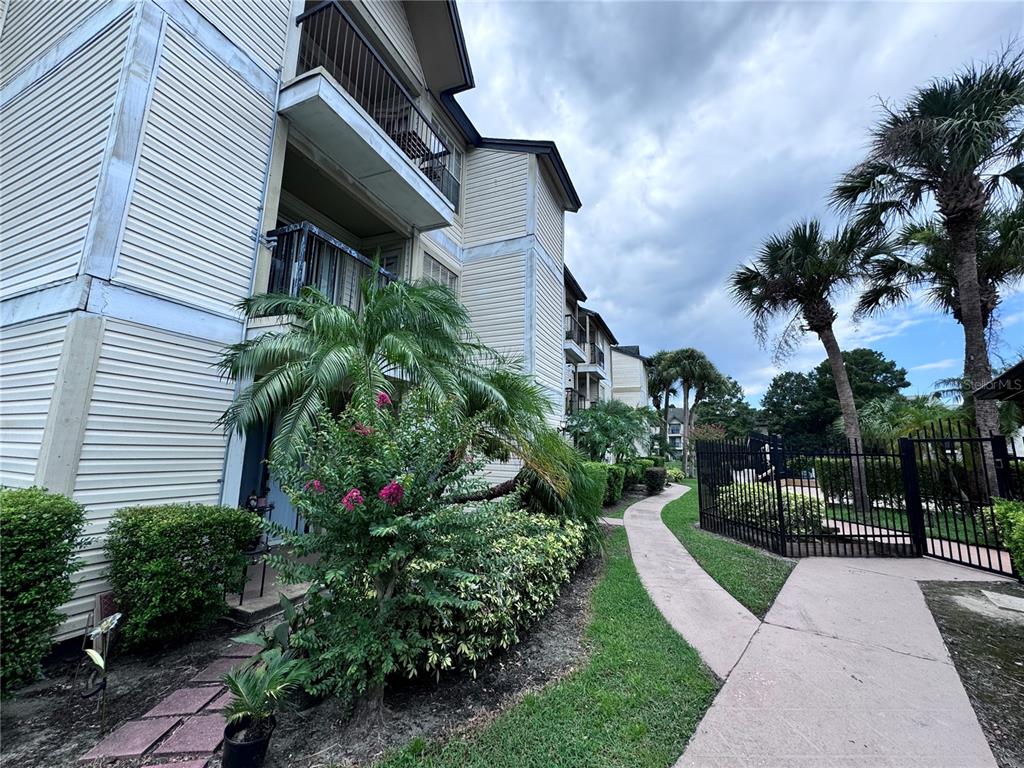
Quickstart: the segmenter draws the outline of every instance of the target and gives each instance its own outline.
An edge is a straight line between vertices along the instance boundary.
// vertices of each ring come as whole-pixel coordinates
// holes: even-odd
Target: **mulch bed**
[[[482,664],[475,678],[469,673],[450,674],[441,679],[398,682],[386,692],[384,722],[361,728],[349,723],[349,708],[341,701],[331,699],[305,712],[283,714],[272,739],[267,768],[366,765],[391,748],[402,746],[414,738],[437,739],[450,732],[480,726],[523,696],[567,675],[585,661],[588,653],[582,636],[589,619],[589,597],[603,569],[600,558],[584,562],[551,610],[521,643]],[[45,664],[45,678],[4,701],[0,717],[3,745],[0,765],[22,768],[50,768],[76,765],[78,758],[101,740],[99,718],[95,702],[81,699],[72,688],[79,652],[77,646],[63,648]],[[110,664],[106,732],[148,711],[168,694],[181,687],[230,645],[229,638],[241,630],[227,625],[217,625],[207,636],[171,650],[145,655],[115,655]],[[210,764],[219,765],[218,756]]]
[[[1024,614],[1000,609],[982,594],[982,590],[1001,593],[1024,599],[1024,587],[1011,583],[979,582],[924,582],[920,586],[1000,768],[1022,768],[1024,764]]]

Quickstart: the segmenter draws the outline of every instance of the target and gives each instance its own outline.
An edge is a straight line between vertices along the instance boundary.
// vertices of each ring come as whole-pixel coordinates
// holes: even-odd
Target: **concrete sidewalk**
[[[935,560],[807,558],[799,562],[695,734],[676,768],[793,768],[835,766],[847,768],[996,768],[996,763],[917,582],[922,580],[983,581],[1001,578]],[[732,633],[731,624],[721,631]]]
[[[673,484],[667,487],[661,494],[643,499],[625,510],[624,520],[633,561],[643,584],[655,604],[672,626],[696,650],[707,665],[721,678],[726,678],[745,650],[750,639],[759,626],[758,619],[721,587],[697,564],[675,536],[661,520],[661,512],[665,505],[690,490],[687,486]]]

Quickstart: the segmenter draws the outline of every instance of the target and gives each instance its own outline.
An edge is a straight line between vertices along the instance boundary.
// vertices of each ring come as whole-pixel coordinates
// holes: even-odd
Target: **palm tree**
[[[683,399],[682,470],[689,475],[689,446],[696,406],[703,400],[709,389],[721,381],[721,375],[707,356],[702,352],[693,348],[683,348],[675,352],[675,364]],[[691,409],[691,393],[693,393],[694,398]]]
[[[734,298],[753,317],[755,334],[763,345],[768,343],[769,324],[779,315],[787,319],[782,331],[775,341],[775,358],[780,359],[786,356],[806,331],[815,333],[825,348],[836,386],[846,436],[853,454],[860,451],[861,435],[854,396],[833,327],[837,315],[832,303],[835,293],[853,283],[857,276],[859,264],[885,250],[888,245],[872,236],[866,229],[844,226],[830,239],[824,238],[819,221],[811,220],[796,225],[783,235],[775,235],[765,241],[754,264],[738,268],[731,277],[731,291]],[[855,502],[860,509],[867,510],[866,479],[861,471],[854,473]]]
[[[370,279],[362,281],[359,310],[336,305],[313,287],[303,287],[297,296],[266,294],[248,298],[238,305],[248,319],[284,316],[291,320],[285,330],[270,332],[227,347],[220,362],[221,371],[233,380],[249,381],[220,419],[228,428],[242,432],[254,427],[278,424],[271,452],[295,452],[322,412],[337,413],[354,398],[374,399],[382,392],[397,400],[404,389],[415,384],[437,400],[453,398],[470,414],[487,410],[486,430],[478,437],[491,454],[522,452],[533,429],[540,427],[551,406],[535,383],[470,335],[468,312],[448,288],[430,281],[414,284],[397,281],[384,284]]]
[[[678,360],[675,352],[660,351],[651,356],[647,371],[649,392],[655,404],[655,409],[661,414],[660,435],[661,450],[665,450],[668,443],[667,433],[669,408],[672,396],[677,394],[676,385],[680,377],[677,364]]]
[[[1005,183],[1024,189],[1024,53],[1008,51],[988,64],[969,66],[949,77],[937,79],[915,91],[901,108],[882,104],[882,117],[872,130],[872,144],[865,160],[842,177],[832,192],[832,202],[844,210],[857,211],[862,222],[880,227],[894,220],[904,220],[935,202],[947,239],[961,322],[965,337],[965,375],[975,389],[991,379],[991,367],[985,330],[982,293],[979,279],[978,234],[986,207]],[[996,403],[978,400],[974,405],[977,426],[984,432],[999,430]]]

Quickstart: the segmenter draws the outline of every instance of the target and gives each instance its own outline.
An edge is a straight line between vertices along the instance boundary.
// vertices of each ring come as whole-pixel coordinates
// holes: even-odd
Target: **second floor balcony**
[[[588,404],[586,396],[578,390],[573,388],[565,388],[565,413],[567,416],[587,408]]]
[[[563,346],[566,361],[570,363],[579,363],[585,360],[584,348],[585,346],[585,328],[573,315],[567,314],[564,317],[565,340]]]
[[[461,158],[421,109],[341,3],[336,0],[325,0],[300,15],[296,21],[301,27],[296,78],[283,86],[279,99],[279,109],[302,134],[362,185],[368,192],[410,225],[423,231],[452,225],[460,195]]]
[[[358,310],[361,298],[360,282],[373,273],[374,263],[370,259],[308,222],[302,222],[282,227],[266,234],[273,244],[268,288],[268,292],[296,295],[303,286],[314,286],[336,304]],[[388,281],[395,279],[395,275],[380,266],[377,279]]]
[[[593,374],[600,379],[607,379],[608,375],[606,367],[605,353],[603,348],[592,341],[587,346],[587,355],[583,363],[579,364],[578,369],[581,373]]]

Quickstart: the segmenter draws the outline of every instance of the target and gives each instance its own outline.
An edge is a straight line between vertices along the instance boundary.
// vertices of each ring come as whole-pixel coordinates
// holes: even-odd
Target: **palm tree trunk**
[[[668,440],[668,421],[670,404],[670,400],[668,388],[666,388],[664,404],[663,405],[663,415],[661,429],[661,444],[659,452],[667,452]]]
[[[682,469],[685,476],[689,477],[689,438],[690,432],[689,428],[690,414],[690,391],[691,387],[689,382],[683,382],[683,407],[682,444]]]
[[[970,212],[955,216],[947,216],[945,222],[952,249],[957,292],[959,297],[960,321],[964,331],[965,343],[965,355],[964,374],[973,391],[992,380],[992,372],[986,337],[978,275],[976,245],[978,217]],[[971,395],[970,404],[974,411],[975,423],[981,436],[987,437],[991,434],[999,434],[998,404],[994,401],[978,401]],[[982,442],[986,472],[990,487],[996,487],[996,477],[994,461],[990,443]]]
[[[844,425],[844,432],[850,448],[854,507],[857,512],[863,515],[870,511],[871,505],[867,490],[866,468],[863,458],[863,451],[858,414],[852,390],[840,349],[830,324],[818,331],[818,335],[826,350],[836,387]]]

